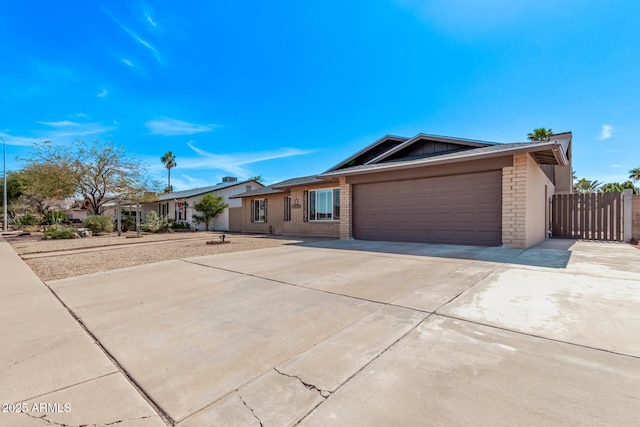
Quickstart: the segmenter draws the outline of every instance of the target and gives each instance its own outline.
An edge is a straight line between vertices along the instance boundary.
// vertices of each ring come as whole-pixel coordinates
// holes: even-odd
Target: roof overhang
[[[396,141],[402,143],[410,139],[408,137],[404,137],[392,135],[386,135],[356,153],[327,170],[327,172],[335,170],[345,165],[352,160],[356,159],[357,157],[370,150],[376,147],[386,141],[391,140]]]
[[[497,143],[466,139],[440,136],[421,133],[414,137],[389,150],[373,159],[365,163],[365,165],[374,164],[378,163],[396,153],[420,140],[424,140],[454,144],[477,148],[495,145],[499,145]]]
[[[492,150],[487,152],[474,152],[475,150],[465,151],[451,155],[446,155],[416,160],[384,163],[339,170],[318,175],[322,179],[330,179],[343,176],[369,174],[397,170],[415,168],[447,164],[492,158],[523,153],[530,153],[540,164],[568,165],[568,161],[563,149],[562,145],[555,141],[548,141],[525,146],[510,147],[506,143],[504,148]]]

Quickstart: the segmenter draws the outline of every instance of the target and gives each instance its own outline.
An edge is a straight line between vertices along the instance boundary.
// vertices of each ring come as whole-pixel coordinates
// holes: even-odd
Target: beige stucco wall
[[[549,207],[548,200],[554,193],[555,187],[528,153],[513,155],[513,166],[503,167],[502,238],[504,247],[523,248],[528,248],[542,241],[547,238]],[[545,184],[547,188],[547,197],[545,200]]]
[[[640,240],[640,195],[634,195],[632,203],[632,235],[635,240]]]
[[[242,208],[243,226],[243,232],[260,233],[268,233],[290,235],[298,235],[340,238],[340,221],[304,221],[304,191],[339,187],[339,183],[324,183],[319,185],[295,187],[291,188],[290,192],[261,196],[243,198]],[[251,223],[251,201],[261,198],[267,199],[267,221],[263,223]],[[284,198],[290,196],[294,206],[296,202],[300,207],[291,209],[291,221],[284,221]]]
[[[527,154],[526,206],[526,233],[525,247],[530,247],[535,245],[548,238],[549,221],[549,201],[555,190],[555,186],[544,173],[533,158]],[[547,189],[545,198],[545,185]]]

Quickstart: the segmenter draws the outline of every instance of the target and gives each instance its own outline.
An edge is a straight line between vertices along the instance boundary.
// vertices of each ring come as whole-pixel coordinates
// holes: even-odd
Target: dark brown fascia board
[[[325,178],[320,176],[322,175],[317,175],[316,177],[320,179],[320,181],[314,182],[300,183],[292,185],[282,186],[271,186],[275,189],[286,191],[289,191],[290,188],[305,186],[308,186],[321,185],[334,180],[336,179],[331,178]]]
[[[373,148],[385,141],[392,139],[400,141],[406,141],[410,138],[401,136],[391,135],[386,135],[373,143],[367,146],[353,155],[327,170],[324,174],[330,172],[344,165],[350,161],[354,159],[360,155]]]
[[[233,199],[249,197],[260,196],[265,196],[275,194],[279,194],[284,193],[286,192],[282,190],[278,190],[274,189],[273,191],[267,193],[255,194],[249,194],[252,192],[248,192],[237,194],[238,195],[229,196],[229,199]]]
[[[453,143],[461,145],[465,145],[478,148],[487,146],[500,145],[497,143],[488,142],[451,137],[447,137],[420,133],[414,137],[391,149],[377,157],[365,163],[364,165],[375,164],[387,158],[393,154],[409,146],[422,139],[427,139],[433,141],[449,143]]]
[[[561,145],[553,141],[528,146],[512,148],[506,147],[502,150],[498,150],[480,153],[475,153],[466,151],[457,156],[454,156],[443,159],[436,157],[423,160],[414,161],[410,163],[395,163],[377,164],[370,168],[336,171],[319,175],[318,177],[322,179],[330,179],[335,177],[351,175],[358,175],[383,171],[413,168],[427,166],[438,165],[496,157],[503,155],[511,155],[523,153],[530,153],[539,151],[550,150],[553,152],[555,158],[559,165],[567,165],[568,161],[562,152]]]

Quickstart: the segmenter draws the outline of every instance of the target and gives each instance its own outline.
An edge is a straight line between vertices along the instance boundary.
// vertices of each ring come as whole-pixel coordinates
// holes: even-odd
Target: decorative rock
[[[87,237],[91,237],[92,235],[91,231],[87,229],[80,229],[79,232],[79,236],[84,238]]]
[[[80,235],[79,234],[74,232],[74,233],[71,234],[71,238],[74,239],[79,239],[80,237]]]
[[[52,237],[50,236],[43,235],[42,238],[42,240],[52,240]]]

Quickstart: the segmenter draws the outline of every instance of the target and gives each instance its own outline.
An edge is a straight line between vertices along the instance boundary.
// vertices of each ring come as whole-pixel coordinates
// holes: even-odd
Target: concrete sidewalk
[[[43,282],[25,264],[4,239],[0,238],[0,323],[4,329],[0,349],[0,404],[0,426],[93,425],[144,426],[165,426],[164,421],[93,339],[74,318]]]

